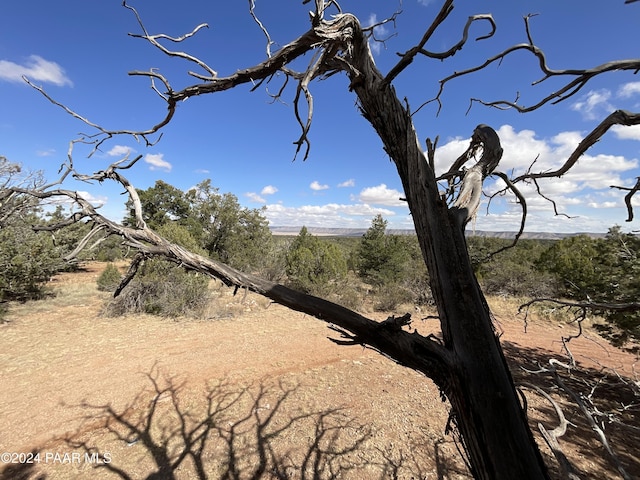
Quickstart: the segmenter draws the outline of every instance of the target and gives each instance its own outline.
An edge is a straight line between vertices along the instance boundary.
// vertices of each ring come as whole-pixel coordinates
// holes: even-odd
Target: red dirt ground
[[[335,345],[326,338],[334,335],[323,323],[277,305],[268,305],[252,295],[242,305],[225,293],[225,302],[234,303],[233,316],[214,320],[176,320],[145,316],[108,318],[98,315],[106,295],[95,290],[95,281],[104,264],[88,264],[83,272],[62,275],[51,281],[58,297],[11,308],[8,322],[0,326],[0,377],[3,383],[0,392],[0,479],[137,478],[303,478],[352,478],[448,479],[469,477],[452,436],[444,434],[449,412],[431,381],[367,349]],[[575,331],[572,325],[532,318],[525,334],[522,321],[505,302],[493,302],[492,307],[503,333],[502,339],[519,381],[518,363],[535,369],[535,362],[546,362],[551,355],[561,358],[560,337]],[[572,425],[559,444],[585,478],[617,478],[618,474],[597,439],[578,411],[555,393]],[[588,330],[584,336],[571,342],[572,352],[582,367],[601,371],[606,365],[626,380],[633,379],[636,356],[614,348]],[[626,470],[633,475],[640,475],[638,431],[611,424],[606,431]],[[528,393],[533,430],[542,421],[549,430],[558,425],[550,404],[534,393]],[[639,428],[638,409],[627,411],[623,420]],[[556,465],[547,446],[538,438],[548,465]],[[434,321],[416,321],[423,333],[437,326]],[[619,394],[618,386],[606,393]],[[36,460],[23,466],[15,462]],[[367,314],[382,319],[385,315]]]

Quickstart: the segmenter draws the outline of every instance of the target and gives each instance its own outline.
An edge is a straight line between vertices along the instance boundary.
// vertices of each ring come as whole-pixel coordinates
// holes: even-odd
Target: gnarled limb
[[[633,197],[640,189],[640,177],[638,177],[635,185],[631,188],[624,187],[620,186],[610,186],[613,188],[628,191],[624,198],[624,201],[627,209],[628,215],[626,221],[630,222],[634,219],[634,214],[633,207],[631,201]]]
[[[492,128],[486,125],[480,125],[476,127],[472,136],[471,144],[467,151],[469,153],[465,156],[470,157],[477,150],[481,147],[483,152],[481,157],[475,165],[463,174],[458,196],[451,207],[458,217],[462,228],[475,216],[479,207],[484,179],[494,171],[500,161],[503,152],[498,135]]]
[[[593,411],[584,400],[583,395],[577,392],[567,384],[558,371],[558,367],[569,370],[575,367],[575,364],[569,365],[565,364],[554,358],[549,360],[549,367],[541,367],[536,371],[527,371],[534,374],[547,373],[551,374],[555,384],[578,406],[582,414],[589,426],[594,432],[605,449],[611,461],[624,480],[631,480],[631,477],[622,464],[618,456],[612,447],[603,429],[598,424],[595,419]]]
[[[528,15],[524,19],[528,43],[517,44],[487,59],[483,63],[473,67],[455,72],[441,80],[439,90],[434,98],[426,102],[422,106],[435,101],[441,106],[440,98],[447,83],[457,78],[477,72],[486,68],[493,63],[500,62],[513,53],[521,51],[529,52],[536,57],[543,77],[531,84],[537,85],[552,77],[576,77],[560,88],[550,93],[536,103],[529,106],[524,106],[518,103],[519,94],[515,101],[500,100],[488,101],[472,98],[469,109],[475,103],[500,109],[514,109],[521,113],[526,113],[539,109],[548,103],[557,104],[571,97],[580,91],[589,81],[598,76],[609,72],[626,71],[638,72],[640,68],[640,59],[621,60],[608,62],[588,69],[552,69],[548,66],[545,54],[533,41],[529,21],[535,15]],[[640,124],[640,114],[622,110],[617,110],[609,115],[583,139],[561,167],[552,171],[536,172],[529,171],[510,180],[513,185],[523,181],[547,178],[559,178],[573,168],[581,156],[592,146],[614,125],[621,125],[628,126]],[[625,187],[611,186],[615,188],[630,190],[624,200],[629,213],[627,221],[633,221],[633,208],[631,204],[631,198],[640,188],[640,180],[636,188],[629,189]],[[550,200],[554,207],[554,211],[559,215],[554,201]],[[536,183],[538,194],[542,195],[539,188]]]
[[[550,431],[546,429],[542,423],[538,423],[538,427],[545,441],[551,450],[559,464],[561,473],[561,478],[569,480],[580,480],[580,478],[576,473],[575,469],[561,449],[558,439],[565,434],[569,423],[566,419],[563,411],[559,405],[549,394],[539,387],[529,384],[524,384],[523,387],[533,390],[542,396],[553,406],[559,421],[559,425]]]
[[[632,126],[640,124],[640,113],[634,113],[623,110],[616,110],[609,115],[604,119],[587,135],[582,140],[570,155],[562,166],[555,170],[536,173],[528,172],[513,179],[513,183],[517,183],[529,179],[553,178],[560,177],[569,171],[578,161],[583,154],[592,146],[599,141],[602,136],[614,125]]]
[[[463,30],[462,39],[445,52],[431,52],[425,49],[425,45],[433,35],[437,29],[446,19],[452,11],[454,7],[453,0],[447,0],[443,4],[439,12],[429,28],[425,32],[419,43],[415,46],[403,54],[398,54],[402,58],[387,74],[385,78],[386,82],[390,83],[404,70],[410,65],[418,54],[431,58],[443,60],[456,54],[468,42],[468,37],[469,29],[474,22],[482,20],[488,21],[491,26],[491,31],[487,34],[476,38],[477,41],[489,38],[493,36],[496,30],[496,25],[491,15],[474,15],[469,17]]]
[[[483,63],[473,67],[455,72],[441,80],[438,94],[429,102],[438,101],[444,90],[446,84],[454,79],[474,73],[484,69],[493,63],[500,62],[513,53],[521,51],[529,52],[536,57],[540,69],[544,76],[531,84],[537,85],[552,77],[576,77],[560,88],[547,95],[536,103],[529,106],[523,106],[514,101],[501,100],[491,101],[486,101],[479,99],[471,99],[471,104],[476,103],[500,109],[514,109],[521,113],[531,112],[549,103],[556,104],[569,98],[577,93],[591,80],[601,74],[617,71],[628,71],[637,72],[640,68],[640,59],[635,59],[612,61],[587,69],[552,69],[548,66],[545,54],[532,40],[529,21],[535,15],[528,15],[524,17],[525,27],[528,43],[523,43],[512,46],[497,54],[487,59]]]

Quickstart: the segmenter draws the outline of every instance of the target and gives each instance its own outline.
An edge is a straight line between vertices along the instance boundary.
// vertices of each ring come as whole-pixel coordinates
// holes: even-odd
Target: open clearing
[[[96,290],[95,280],[105,265],[90,262],[82,272],[59,275],[51,283],[58,296],[38,302],[12,306],[6,324],[0,325],[0,379],[0,452],[15,452],[14,461],[34,459],[35,463],[0,465],[0,479],[187,478],[315,478],[368,478],[439,479],[469,478],[453,437],[445,433],[449,411],[434,385],[422,376],[362,347],[337,346],[326,338],[335,335],[324,323],[250,295],[242,303],[225,290],[209,320],[164,319],[150,316],[106,318],[98,314],[107,295]],[[551,356],[561,357],[560,337],[576,331],[574,326],[533,316],[524,332],[522,316],[515,316],[515,304],[496,301],[492,305],[516,379],[549,387],[550,379],[544,376],[520,378],[518,365],[546,364]],[[568,420],[574,424],[559,442],[585,478],[619,478],[598,440],[576,408],[563,403]],[[600,371],[605,365],[625,379],[633,379],[637,356],[615,349],[587,329],[584,336],[571,342],[573,354],[583,367]],[[608,424],[606,432],[629,474],[640,477],[640,421],[635,408],[620,418],[637,429]],[[528,390],[529,414],[535,432],[540,421],[550,430],[558,424],[550,403]],[[594,393],[619,404],[632,401],[624,389],[607,387],[616,374],[610,373]],[[425,334],[438,327],[434,320],[415,320],[415,327]],[[540,444],[549,464],[556,464],[544,442]],[[224,301],[224,315],[215,315]],[[381,320],[387,315],[367,313]]]

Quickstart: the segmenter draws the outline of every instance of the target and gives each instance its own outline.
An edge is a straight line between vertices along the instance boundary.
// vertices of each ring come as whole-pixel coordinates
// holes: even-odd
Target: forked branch
[[[455,79],[483,70],[492,64],[501,62],[510,55],[516,52],[523,51],[531,53],[538,60],[538,64],[543,76],[531,84],[535,86],[553,77],[576,77],[560,88],[550,93],[536,103],[529,106],[520,105],[517,101],[498,100],[494,101],[487,101],[475,98],[471,99],[471,104],[476,103],[500,109],[515,109],[521,113],[531,112],[549,103],[556,104],[565,100],[576,94],[592,79],[602,74],[617,71],[629,71],[636,72],[640,70],[640,59],[633,59],[612,61],[587,69],[552,69],[548,66],[545,54],[533,41],[529,21],[535,15],[528,15],[524,17],[525,29],[528,42],[514,45],[487,59],[482,63],[473,67],[455,72],[441,80],[439,90],[435,98],[429,101],[438,101],[447,83]]]
[[[425,49],[426,44],[440,26],[454,9],[453,0],[446,0],[442,6],[438,14],[417,44],[403,54],[398,54],[402,59],[386,74],[385,81],[390,84],[398,75],[410,65],[418,54],[431,58],[443,60],[454,55],[461,50],[468,40],[469,29],[474,22],[483,20],[489,22],[491,26],[491,30],[488,34],[477,37],[475,41],[478,41],[492,37],[496,30],[496,26],[492,16],[484,14],[470,16],[464,28],[461,40],[447,50],[442,52],[432,52]]]

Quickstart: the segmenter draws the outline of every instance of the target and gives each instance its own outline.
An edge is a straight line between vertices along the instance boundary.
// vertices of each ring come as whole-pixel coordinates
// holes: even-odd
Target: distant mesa
[[[309,233],[316,236],[345,237],[360,237],[366,233],[367,228],[358,229],[351,228],[306,227]],[[541,232],[524,232],[521,238],[526,239],[549,240],[559,240],[568,237],[580,235],[586,235],[592,238],[603,238],[607,234],[601,233],[591,233],[587,232],[567,233]],[[494,238],[511,239],[515,238],[516,232],[510,231],[491,231],[469,230],[466,231],[467,236],[490,237]],[[284,226],[271,226],[270,229],[273,235],[284,236],[294,236],[298,235],[302,227]],[[415,231],[411,229],[386,229],[387,234],[402,235],[414,235]]]

